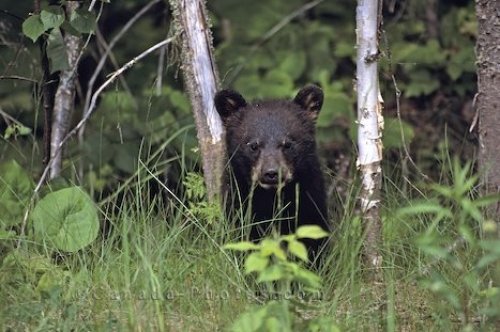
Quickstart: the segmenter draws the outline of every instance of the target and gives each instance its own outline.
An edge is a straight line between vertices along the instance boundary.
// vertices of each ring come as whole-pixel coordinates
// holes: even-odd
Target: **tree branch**
[[[83,117],[86,117],[90,107],[91,99],[93,92],[93,88],[96,80],[105,64],[107,59],[115,45],[136,22],[143,15],[154,5],[161,0],[153,0],[148,3],[131,18],[113,38],[109,44],[105,46],[105,51],[96,67],[96,68],[88,83],[87,91],[84,106]],[[85,123],[79,131],[78,135],[80,139],[83,137],[85,129]],[[93,6],[93,3],[90,5]]]
[[[87,121],[90,117],[95,109],[97,100],[99,96],[104,90],[107,86],[111,84],[116,78],[146,56],[158,49],[172,42],[175,38],[175,36],[158,43],[137,56],[112,74],[110,78],[101,85],[92,96],[89,108],[89,111],[69,133],[64,137],[55,151],[55,155],[60,154],[62,148],[68,139],[74,135]],[[39,191],[47,175],[53,161],[52,158],[48,164],[45,168],[34,190],[34,195]]]

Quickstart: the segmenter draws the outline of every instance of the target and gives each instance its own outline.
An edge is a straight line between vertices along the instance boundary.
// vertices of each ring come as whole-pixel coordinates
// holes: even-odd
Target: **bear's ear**
[[[238,92],[231,90],[221,90],[215,95],[214,100],[215,106],[220,116],[224,119],[226,118],[234,112],[241,108],[246,106],[247,104],[245,100]]]
[[[293,101],[303,109],[308,112],[308,116],[313,120],[316,120],[323,103],[323,91],[319,86],[310,84],[306,86],[299,91]]]

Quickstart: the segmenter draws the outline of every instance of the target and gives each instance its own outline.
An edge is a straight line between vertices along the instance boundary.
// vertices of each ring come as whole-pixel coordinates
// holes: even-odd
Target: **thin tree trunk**
[[[225,155],[224,129],[220,118],[215,109],[213,99],[219,85],[219,80],[213,57],[212,37],[209,26],[204,0],[170,0],[175,20],[176,28],[182,42],[182,67],[185,84],[190,97],[197,129],[197,134],[201,152],[204,174],[209,200],[213,202],[220,198],[221,182],[224,171]]]
[[[499,45],[500,37],[500,2],[489,0],[476,0],[476,12],[478,23],[478,35],[476,45],[476,50],[478,82],[478,93],[476,101],[477,112],[479,112],[479,165],[482,173],[485,192],[490,193],[500,193],[500,149],[498,148],[500,135],[500,49]],[[498,222],[500,221],[500,204],[494,204],[488,211],[489,217]]]
[[[42,80],[41,91],[44,120],[43,142],[44,144],[43,164],[47,165],[50,158],[50,149],[52,113],[54,102],[54,97],[56,89],[57,74],[50,74],[49,62],[46,50],[46,42],[47,44],[46,36],[42,35],[38,40],[38,43],[41,55],[41,66],[43,74]],[[34,0],[34,14],[40,14],[41,7],[40,0]]]
[[[378,0],[358,0],[356,15],[357,27],[357,87],[358,127],[358,143],[359,155],[357,163],[361,173],[362,185],[360,196],[360,200],[366,237],[364,245],[364,254],[369,267],[374,268],[376,272],[381,268],[382,259],[379,251],[382,228],[379,209],[380,202],[382,146],[381,135],[383,127],[382,106],[378,82],[377,62],[378,56]]]
[[[52,117],[50,148],[50,159],[52,160],[50,166],[49,179],[52,179],[60,175],[62,167],[62,150],[60,146],[70,127],[72,111],[74,106],[74,100],[76,81],[76,73],[78,57],[81,47],[81,42],[80,37],[72,35],[67,33],[64,37],[68,59],[69,68],[61,72],[60,77],[59,85],[56,92]],[[79,5],[78,1],[68,1],[66,4],[66,11],[68,18],[73,11],[77,9]]]

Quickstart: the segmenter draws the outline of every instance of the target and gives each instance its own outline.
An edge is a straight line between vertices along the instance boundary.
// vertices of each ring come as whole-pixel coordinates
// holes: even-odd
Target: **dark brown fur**
[[[256,224],[252,227],[250,236],[253,241],[269,233],[269,226],[276,227],[282,235],[294,232],[298,226],[308,224],[318,225],[328,231],[326,199],[324,182],[316,150],[315,135],[315,122],[323,101],[323,94],[320,88],[315,86],[308,86],[299,91],[294,100],[282,100],[260,101],[249,104],[236,91],[224,90],[218,93],[215,98],[216,107],[224,122],[226,129],[227,151],[235,181],[230,209],[235,206],[235,197],[241,197],[245,207],[251,202],[253,220]],[[303,240],[311,253],[318,253],[325,241],[319,240]]]

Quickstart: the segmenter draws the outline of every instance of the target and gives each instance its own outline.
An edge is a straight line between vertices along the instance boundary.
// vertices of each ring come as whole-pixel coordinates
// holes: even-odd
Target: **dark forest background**
[[[223,87],[230,87],[239,91],[248,99],[290,97],[302,86],[310,82],[320,83],[325,92],[325,103],[318,122],[318,137],[322,156],[330,169],[343,178],[349,175],[356,149],[353,141],[356,132],[354,79],[355,75],[355,3],[351,1],[323,1],[307,11],[299,9],[305,4],[302,0],[257,2],[215,0],[208,3],[211,18],[216,57]],[[476,25],[473,1],[408,1],[384,1],[384,18],[380,60],[380,82],[385,105],[385,124],[384,143],[388,164],[405,162],[407,156],[403,149],[403,137],[416,164],[432,176],[439,173],[434,161],[445,145],[453,153],[470,160],[474,155],[475,134],[468,131],[473,119],[472,101],[476,90],[474,51]],[[101,95],[97,111],[89,122],[83,146],[73,142],[65,154],[65,176],[72,177],[73,166],[78,164],[85,177],[76,181],[98,191],[115,186],[118,181],[134,171],[140,150],[146,153],[163,142],[178,130],[193,123],[179,68],[179,49],[173,44],[160,54],[156,53],[137,65]],[[22,1],[3,3],[0,22],[1,54],[0,106],[2,113],[0,129],[3,134],[0,156],[3,161],[14,159],[34,174],[40,172],[42,156],[43,117],[40,111],[41,90],[39,84],[42,73],[38,46],[23,35],[20,27],[33,9],[32,1]],[[80,119],[89,80],[109,41],[148,1],[135,0],[104,3],[98,23],[98,34],[91,38],[78,70],[78,84],[74,122]],[[112,60],[108,60],[93,89],[97,88],[107,75],[169,34],[171,30],[171,15],[167,3],[159,1],[140,18],[112,49]],[[184,149],[190,162],[196,163],[198,156],[191,152],[196,145],[195,132],[191,127],[168,146],[165,157],[172,156]],[[396,90],[401,90],[400,109],[401,122],[397,119]]]
[[[485,206],[498,202],[498,195],[484,196],[479,191],[481,172],[476,172],[477,121],[473,106],[477,90],[475,47],[478,27],[474,0],[383,0],[380,35],[379,74],[385,118],[381,216],[383,225],[380,252],[384,259],[376,281],[362,259],[364,240],[363,224],[357,201],[359,182],[356,167],[356,36],[355,31],[356,1],[254,0],[211,0],[207,2],[221,87],[237,89],[247,100],[266,98],[291,98],[304,84],[317,83],[324,89],[325,99],[317,124],[317,139],[327,182],[330,208],[341,211],[330,220],[335,229],[322,267],[313,273],[302,260],[308,255],[293,235],[286,240],[275,235],[258,244],[239,242],[249,234],[242,212],[242,227],[225,219],[219,206],[209,201],[204,187],[193,115],[182,77],[181,48],[176,41],[138,61],[101,93],[81,139],[74,135],[65,146],[61,176],[34,190],[44,168],[43,66],[40,45],[26,36],[26,20],[31,18],[30,33],[48,39],[49,70],[55,73],[67,67],[62,36],[54,34],[58,27],[80,37],[85,46],[78,68],[75,105],[70,126],[75,126],[82,118],[88,99],[118,68],[157,43],[175,35],[169,1],[147,0],[96,1],[91,13],[86,12],[92,1],[80,1],[81,9],[66,18],[59,1],[2,1],[0,10],[0,327],[8,331],[28,330],[93,331],[107,330],[158,331],[332,331],[371,330],[406,331],[497,330],[500,310],[500,255],[497,223],[483,214]],[[46,23],[33,19],[34,4],[40,2]],[[102,70],[95,69],[113,43]],[[282,241],[290,241],[285,254]],[[128,24],[128,31],[115,40]]]

